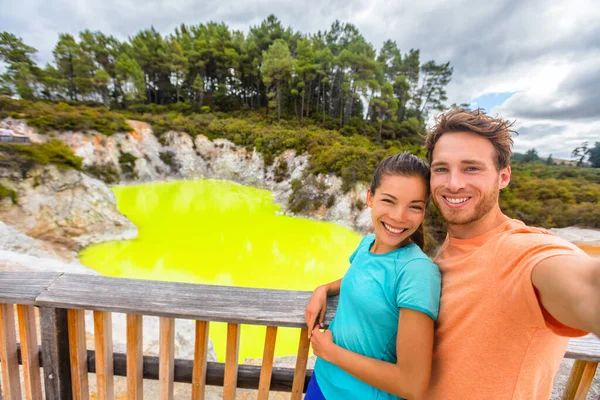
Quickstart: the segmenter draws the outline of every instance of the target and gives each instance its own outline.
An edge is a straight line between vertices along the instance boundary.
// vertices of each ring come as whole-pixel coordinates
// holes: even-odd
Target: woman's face
[[[384,175],[381,180],[380,185],[373,194],[368,190],[367,197],[367,203],[371,210],[371,217],[375,230],[376,240],[371,252],[381,254],[389,252],[407,244],[410,237],[418,228],[424,219],[427,197],[427,185],[420,177],[396,175]]]

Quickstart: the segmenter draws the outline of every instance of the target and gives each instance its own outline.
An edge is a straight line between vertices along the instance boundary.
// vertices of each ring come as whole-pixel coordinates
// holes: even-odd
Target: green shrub
[[[180,170],[181,166],[177,161],[175,157],[175,153],[171,151],[168,151],[164,152],[160,152],[159,155],[160,159],[167,165],[168,165],[173,173],[177,173]]]
[[[138,158],[131,154],[126,152],[122,152],[119,157],[118,161],[122,171],[124,175],[127,179],[137,179],[138,175],[135,169],[135,164],[137,159]]]
[[[5,198],[10,198],[13,204],[17,203],[17,192],[0,184],[0,200],[4,199]]]
[[[93,164],[93,165],[85,168],[85,172],[101,180],[107,184],[117,184],[120,180],[120,176],[119,172],[115,166],[108,164],[104,165]]]
[[[30,170],[37,165],[47,165],[52,164],[62,169],[72,169],[81,170],[82,166],[82,158],[75,155],[70,147],[60,140],[53,139],[45,143],[28,145],[0,143],[0,166],[10,170],[19,171],[24,179]]]

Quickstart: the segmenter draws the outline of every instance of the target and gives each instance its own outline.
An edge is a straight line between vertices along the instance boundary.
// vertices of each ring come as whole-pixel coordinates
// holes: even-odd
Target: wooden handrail
[[[4,320],[0,334],[0,360],[14,366],[21,357],[15,341],[13,304],[39,307],[42,343],[39,359],[44,371],[44,385],[47,399],[87,398],[87,373],[97,371],[101,374],[99,393],[101,398],[112,399],[112,375],[128,376],[128,398],[142,399],[141,379],[160,379],[163,398],[171,398],[173,381],[193,383],[194,398],[202,399],[204,384],[226,386],[226,397],[234,398],[236,387],[259,389],[261,398],[267,398],[269,389],[292,392],[292,399],[300,399],[312,372],[306,368],[309,344],[304,319],[305,307],[312,293],[301,291],[258,289],[166,282],[49,272],[0,272],[0,317]],[[600,340],[592,335],[571,340],[565,356],[576,360],[564,397],[569,400],[584,398],[592,382],[597,365],[600,361]],[[236,365],[240,324],[271,326],[266,338],[264,367],[272,371],[271,380],[259,366]],[[276,334],[276,327],[300,328],[296,368],[272,368],[272,355]],[[172,350],[174,318],[197,320],[195,360],[174,359]],[[227,364],[206,362],[206,338],[210,321],[228,323],[230,327]],[[27,353],[24,361],[28,364],[25,393],[39,392],[35,367],[34,329],[31,320],[33,313],[30,307],[28,313],[20,312],[19,317]],[[141,355],[141,319],[143,315],[162,317],[161,357],[150,357]],[[112,345],[111,312],[127,313],[127,354],[108,354]],[[86,351],[83,310],[95,311],[96,348],[101,352]],[[4,367],[1,389],[6,399],[19,399],[21,391],[17,384],[18,376],[7,374]],[[325,324],[329,324],[337,308],[338,296],[329,298]]]

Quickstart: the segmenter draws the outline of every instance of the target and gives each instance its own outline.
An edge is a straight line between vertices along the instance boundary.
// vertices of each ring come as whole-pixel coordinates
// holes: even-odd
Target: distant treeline
[[[352,117],[379,123],[381,135],[383,121],[394,120],[400,123],[412,118],[422,124],[430,111],[443,109],[446,99],[446,87],[451,78],[453,69],[448,62],[422,61],[418,49],[408,49],[403,54],[394,40],[386,40],[377,52],[354,25],[335,21],[326,32],[304,33],[285,28],[275,16],[269,15],[260,25],[250,27],[248,34],[230,29],[226,24],[211,22],[195,25],[179,25],[172,34],[163,36],[153,28],[143,30],[124,42],[102,32],[82,31],[77,39],[69,34],[61,34],[53,52],[54,60],[42,68],[32,60],[36,50],[11,33],[0,32],[0,58],[8,67],[0,82],[1,92],[8,95],[17,94],[24,100],[44,99],[48,100],[97,101],[112,109],[127,109],[136,104],[177,105],[175,109],[182,112],[215,110],[226,111],[263,109],[273,117],[317,120],[331,128],[341,128],[349,124]]]

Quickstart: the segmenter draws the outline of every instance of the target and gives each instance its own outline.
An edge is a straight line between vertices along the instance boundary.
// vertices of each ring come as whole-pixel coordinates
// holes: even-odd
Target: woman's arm
[[[325,315],[327,304],[327,297],[339,294],[341,283],[341,279],[329,283],[318,287],[314,291],[308,303],[305,314],[305,321],[308,327],[308,337],[311,337],[316,321],[319,320],[319,324],[323,329]]]
[[[338,366],[355,377],[381,390],[406,399],[423,399],[428,388],[431,371],[434,331],[434,322],[428,315],[411,309],[401,308],[400,313],[396,346],[397,354],[397,363],[391,363],[364,356],[345,349],[333,343],[333,338],[330,331],[321,332],[317,329],[313,333],[311,340],[315,355]]]

